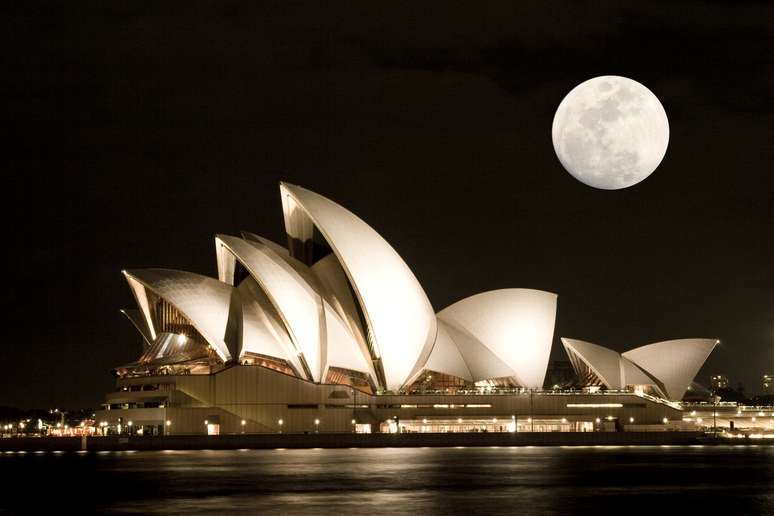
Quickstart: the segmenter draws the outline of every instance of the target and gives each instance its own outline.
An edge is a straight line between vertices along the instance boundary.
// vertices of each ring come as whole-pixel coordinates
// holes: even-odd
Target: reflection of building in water
[[[547,379],[556,392],[543,391],[554,332],[557,295],[543,291],[513,288],[490,291],[467,297],[436,313],[415,276],[394,249],[368,225],[343,207],[315,193],[293,185],[280,185],[287,248],[250,233],[215,237],[218,278],[167,269],[144,269],[123,271],[138,308],[123,311],[142,338],[142,351],[136,361],[116,367],[116,391],[107,394],[104,408],[95,415],[101,432],[160,434],[209,434],[251,432],[453,431],[585,431],[672,428],[683,423],[676,403],[717,341],[713,339],[685,339],[642,346],[622,354],[582,341],[564,339],[570,362],[554,362]],[[578,382],[585,391],[564,392],[560,390]]]

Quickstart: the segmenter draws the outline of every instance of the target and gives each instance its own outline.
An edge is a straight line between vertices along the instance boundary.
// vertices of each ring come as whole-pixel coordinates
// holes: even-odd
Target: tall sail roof
[[[313,245],[315,227],[325,239],[345,271],[365,320],[367,337],[376,359],[381,360],[386,389],[398,390],[407,382],[419,363],[426,361],[436,337],[436,321],[432,307],[421,286],[407,265],[389,244],[375,231],[358,217],[334,202],[318,194],[293,185],[282,183],[280,187],[286,230],[290,241],[300,245],[291,246],[291,254],[311,265],[312,260],[306,250]]]

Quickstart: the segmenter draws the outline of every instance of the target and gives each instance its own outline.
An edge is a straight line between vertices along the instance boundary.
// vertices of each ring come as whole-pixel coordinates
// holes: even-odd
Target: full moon
[[[669,137],[669,125],[665,110],[655,95],[643,85],[633,80],[618,76],[600,76],[581,83],[568,93],[559,106],[553,119],[552,136],[554,149],[563,167],[579,181],[598,189],[613,190],[627,188],[644,180],[657,168],[666,153]]]

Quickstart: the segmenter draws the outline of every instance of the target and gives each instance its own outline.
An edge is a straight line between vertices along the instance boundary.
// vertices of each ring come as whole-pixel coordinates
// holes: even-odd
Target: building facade
[[[138,306],[122,311],[141,336],[143,350],[136,361],[116,367],[117,390],[107,394],[105,406],[96,416],[103,432],[181,433],[403,431],[597,431],[649,425],[660,428],[682,420],[675,404],[717,342],[713,339],[685,339],[652,344],[622,354],[582,341],[563,339],[573,367],[581,381],[578,391],[543,391],[553,338],[557,303],[557,294],[531,289],[509,288],[480,293],[460,300],[436,313],[416,277],[395,250],[365,222],[333,201],[295,185],[280,184],[287,248],[247,231],[240,236],[216,235],[215,244],[218,278],[169,269],[135,269],[122,271]],[[565,380],[557,389],[571,387]]]

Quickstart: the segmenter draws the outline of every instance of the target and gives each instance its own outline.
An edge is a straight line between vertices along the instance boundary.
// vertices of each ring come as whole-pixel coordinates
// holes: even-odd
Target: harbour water
[[[774,514],[774,446],[595,446],[573,447],[414,448],[109,452],[8,452],[0,454],[0,477],[3,485],[0,510],[11,512],[60,512],[65,509],[92,512],[139,514],[179,513],[374,514],[639,514],[662,515],[683,507],[696,514]]]

